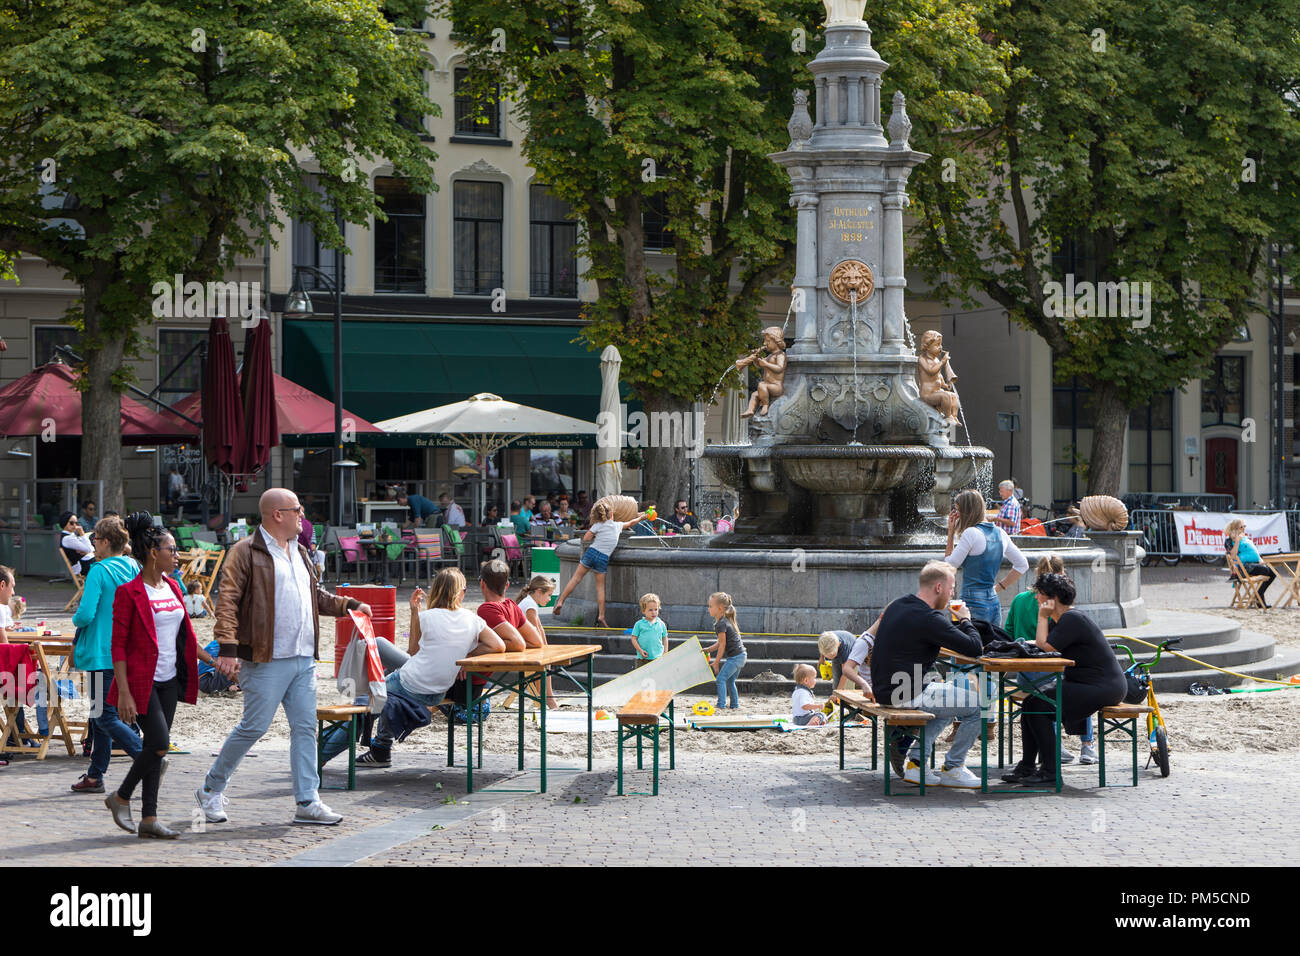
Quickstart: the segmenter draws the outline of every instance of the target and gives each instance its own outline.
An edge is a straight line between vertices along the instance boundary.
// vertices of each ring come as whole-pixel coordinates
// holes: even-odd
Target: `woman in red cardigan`
[[[113,607],[112,656],[115,677],[106,699],[128,725],[138,716],[143,733],[142,748],[118,790],[104,800],[118,826],[143,838],[176,839],[180,834],[157,820],[157,799],[164,758],[170,748],[170,729],[179,699],[194,705],[198,687],[197,658],[213,663],[210,655],[200,648],[183,603],[180,588],[170,575],[177,565],[177,551],[172,535],[154,526],[149,512],[137,512],[127,518],[133,554],[143,569],[137,577],[117,589]],[[132,820],[129,801],[136,785],[143,780],[142,817],[138,830]]]

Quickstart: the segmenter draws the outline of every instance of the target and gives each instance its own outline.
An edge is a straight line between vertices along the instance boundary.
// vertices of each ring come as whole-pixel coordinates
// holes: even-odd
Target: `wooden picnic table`
[[[540,791],[545,793],[547,789],[546,716],[546,679],[553,670],[558,670],[566,677],[584,689],[587,697],[587,771],[593,769],[593,656],[604,648],[600,645],[568,645],[558,644],[518,651],[479,655],[456,662],[470,674],[482,674],[494,690],[486,690],[479,700],[507,692],[515,693],[518,698],[518,770],[524,770],[524,712],[526,699],[539,703],[540,743]],[[473,793],[473,769],[474,701],[473,680],[466,678],[466,741],[467,792]],[[586,660],[587,678],[585,686],[564,669],[566,665]],[[481,769],[483,732],[479,731],[478,763]],[[528,685],[535,681],[538,689],[535,695],[528,691]]]
[[[41,741],[39,747],[33,748],[10,742],[10,737],[16,736],[17,727],[3,727],[0,732],[0,753],[34,753],[38,760],[46,759],[51,739],[62,739],[69,755],[76,755],[71,734],[79,730],[85,735],[88,731],[88,723],[83,721],[69,722],[64,715],[59,681],[73,679],[72,662],[74,650],[74,637],[62,637],[61,632],[41,627],[36,633],[7,630],[7,636],[10,643],[30,645],[39,672],[45,676],[46,688],[43,694],[46,700],[47,733],[43,735],[31,731],[27,736]]]
[[[1075,662],[1063,657],[1024,657],[1008,658],[984,656],[977,658],[957,653],[942,647],[939,656],[949,658],[965,672],[978,672],[976,679],[983,683],[983,675],[998,674],[998,714],[1002,712],[1002,702],[1007,698],[1006,676],[1024,673],[1061,673]],[[1055,681],[1055,700],[1037,690],[1027,691],[1031,695],[1054,703],[1057,733],[1056,774],[1055,789],[1058,794],[1063,789],[1060,758],[1062,742],[1061,709],[1061,691],[1062,679]],[[981,792],[988,793],[988,707],[982,707],[981,720]],[[1003,766],[1003,727],[1000,720],[998,768]],[[1013,683],[1010,693],[1014,693],[1017,688]]]
[[[1300,553],[1283,553],[1277,554],[1261,555],[1261,562],[1277,573],[1284,586],[1284,600],[1279,601],[1275,596],[1273,607],[1285,607],[1294,604],[1300,605]]]

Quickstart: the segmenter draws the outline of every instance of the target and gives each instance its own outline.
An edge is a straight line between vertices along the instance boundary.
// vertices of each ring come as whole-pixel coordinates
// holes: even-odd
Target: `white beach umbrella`
[[[388,433],[445,435],[465,448],[476,452],[480,481],[476,519],[481,520],[486,489],[481,481],[487,457],[528,435],[570,435],[595,434],[598,428],[594,423],[506,400],[492,393],[480,393],[462,401],[376,422],[377,427]]]

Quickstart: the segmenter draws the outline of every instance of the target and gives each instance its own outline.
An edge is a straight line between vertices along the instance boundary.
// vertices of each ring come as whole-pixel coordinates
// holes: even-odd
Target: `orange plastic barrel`
[[[364,585],[340,585],[335,592],[341,596],[355,599],[370,606],[372,611],[372,624],[375,636],[384,638],[395,643],[396,614],[396,588],[392,586]],[[337,677],[348,645],[354,636],[355,628],[349,615],[335,619],[335,676]]]

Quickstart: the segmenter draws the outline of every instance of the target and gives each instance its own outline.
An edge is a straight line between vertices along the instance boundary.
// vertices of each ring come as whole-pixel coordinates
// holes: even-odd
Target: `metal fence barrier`
[[[1194,493],[1131,493],[1120,497],[1130,511],[1173,507],[1177,508],[1201,510],[1212,512],[1227,512],[1235,509],[1235,496],[1226,494]]]

